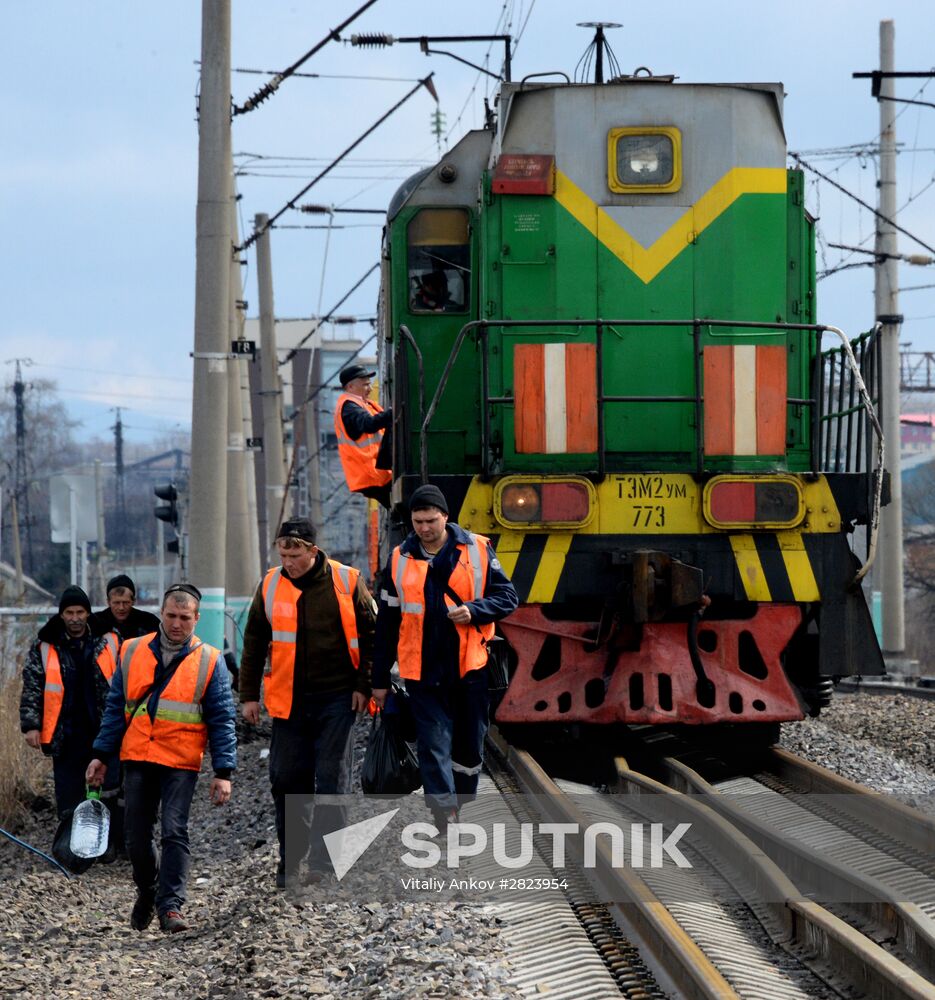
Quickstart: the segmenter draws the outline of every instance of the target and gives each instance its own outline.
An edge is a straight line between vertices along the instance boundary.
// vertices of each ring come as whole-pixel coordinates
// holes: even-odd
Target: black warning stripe
[[[521,601],[527,600],[530,591],[536,575],[548,539],[548,535],[537,535],[527,534],[523,540],[518,558],[511,577],[512,581]]]
[[[782,603],[794,603],[796,599],[793,589],[781,552],[777,535],[773,533],[756,533],[754,537],[757,553],[760,559],[772,601]]]

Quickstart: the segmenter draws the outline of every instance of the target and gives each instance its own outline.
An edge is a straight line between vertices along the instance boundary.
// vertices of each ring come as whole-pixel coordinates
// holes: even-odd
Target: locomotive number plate
[[[699,527],[700,496],[698,488],[690,476],[675,474],[639,474],[614,476],[612,513],[604,511],[611,523],[603,523],[602,528],[623,533],[672,533],[697,531]]]

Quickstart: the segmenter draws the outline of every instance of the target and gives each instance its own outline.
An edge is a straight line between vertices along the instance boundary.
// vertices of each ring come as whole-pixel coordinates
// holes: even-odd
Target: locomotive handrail
[[[401,336],[410,343],[418,361],[419,389],[419,413],[420,425],[424,418],[424,396],[425,382],[423,356],[420,349],[411,332],[405,324],[400,324],[399,331]],[[420,438],[420,474],[422,484],[428,483],[427,466],[427,444],[424,427],[422,428]],[[394,448],[399,434],[394,434]]]
[[[826,328],[818,324],[783,323],[695,318],[689,320],[603,319],[473,320],[464,325],[459,332],[423,424],[420,447],[424,455],[427,447],[427,430],[467,333],[478,328],[484,340],[482,375],[483,412],[481,427],[481,459],[483,476],[489,475],[489,404],[515,402],[514,397],[490,397],[487,392],[488,370],[485,333],[490,327],[505,328],[550,327],[594,327],[596,332],[597,370],[596,392],[598,433],[598,475],[606,475],[606,453],[604,437],[604,403],[677,402],[694,403],[696,412],[695,450],[697,471],[703,472],[701,370],[699,364],[701,327],[739,327],[752,330],[763,330],[778,334],[793,329],[820,332]],[[607,327],[692,327],[694,342],[695,396],[610,396],[603,393],[603,329]],[[814,399],[787,398],[787,404],[815,407]],[[812,451],[812,466],[817,470],[817,450],[813,440]]]
[[[821,335],[828,331],[842,340],[841,350],[851,370],[853,381],[877,438],[877,469],[869,520],[867,558],[855,577],[855,584],[866,574],[875,557],[877,528],[882,495],[884,446],[882,430],[874,406],[847,336],[839,328],[824,324],[785,323],[702,318],[688,320],[656,319],[523,319],[471,320],[460,329],[450,352],[444,369],[420,428],[420,471],[423,481],[427,481],[428,457],[428,430],[464,341],[469,333],[479,329],[483,345],[481,447],[482,475],[489,476],[490,404],[515,403],[515,396],[490,397],[486,334],[489,328],[547,328],[594,327],[596,335],[596,379],[598,450],[598,474],[604,476],[606,467],[603,411],[605,403],[626,402],[675,402],[694,403],[696,408],[696,463],[698,473],[703,472],[703,404],[700,337],[702,328],[726,327],[782,333],[793,330],[814,332],[818,337],[815,365],[815,382],[812,398],[786,397],[786,404],[812,408],[811,464],[813,473],[819,471],[819,430],[822,422],[836,415],[822,413],[821,360]],[[695,396],[610,396],[603,393],[603,331],[607,327],[691,327],[694,341]],[[864,335],[855,342],[863,343]]]

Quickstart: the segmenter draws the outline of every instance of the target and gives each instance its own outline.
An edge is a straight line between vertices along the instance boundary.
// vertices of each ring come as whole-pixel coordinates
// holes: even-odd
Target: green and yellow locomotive
[[[884,672],[849,538],[874,532],[873,417],[863,385],[874,395],[879,351],[874,333],[822,352],[823,327],[815,325],[814,224],[804,207],[802,174],[787,169],[781,84],[678,84],[671,77],[633,76],[598,84],[527,82],[501,86],[495,125],[470,133],[436,165],[407,180],[388,207],[381,297],[383,394],[394,411],[394,500],[401,504],[423,480],[441,486],[460,525],[490,537],[519,592],[522,607],[501,626],[510,650],[511,682],[496,714],[500,723],[770,724],[818,713],[838,676]]]

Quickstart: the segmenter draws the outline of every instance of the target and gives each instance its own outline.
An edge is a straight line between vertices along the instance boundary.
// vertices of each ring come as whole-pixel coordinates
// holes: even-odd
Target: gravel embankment
[[[127,923],[135,895],[128,864],[96,865],[81,878],[67,879],[49,865],[0,836],[0,996],[84,999],[99,995],[140,1000],[295,998],[512,997],[495,911],[487,906],[464,904],[305,902],[275,890],[276,840],[266,761],[259,756],[269,741],[264,737],[242,744],[231,806],[213,809],[207,801],[207,774],[199,781],[190,825],[193,858],[185,914],[193,929],[170,937],[161,933],[156,923],[140,935]],[[56,825],[52,808],[33,813],[15,834],[47,851]],[[357,758],[361,756],[370,724],[357,725]]]
[[[895,795],[907,804],[935,814],[935,702],[897,694],[851,694],[837,693],[830,708],[823,710],[819,719],[782,725],[782,746],[845,777],[879,791]]]

